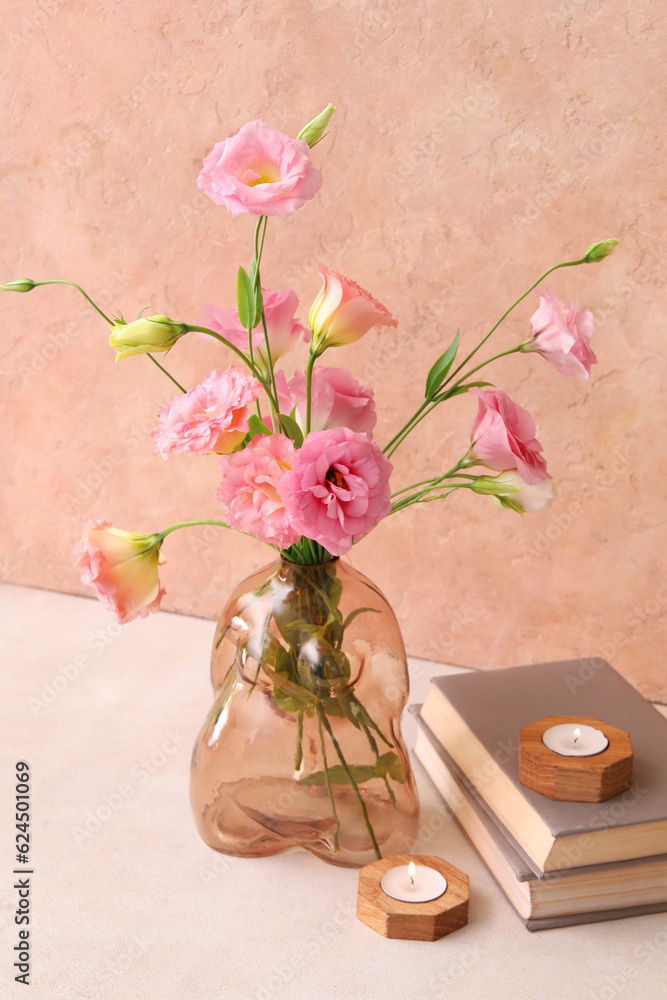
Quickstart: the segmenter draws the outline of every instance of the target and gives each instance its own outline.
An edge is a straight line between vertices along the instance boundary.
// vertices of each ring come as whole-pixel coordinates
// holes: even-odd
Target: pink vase
[[[214,704],[194,746],[191,777],[191,803],[199,832],[209,847],[234,856],[260,857],[300,846],[332,864],[355,868],[387,854],[406,852],[415,840],[418,824],[418,799],[400,729],[400,717],[408,696],[408,674],[404,647],[396,619],[384,597],[370,581],[348,565],[337,559],[319,565],[301,565],[279,560],[247,579],[236,589],[217,626],[212,657]]]

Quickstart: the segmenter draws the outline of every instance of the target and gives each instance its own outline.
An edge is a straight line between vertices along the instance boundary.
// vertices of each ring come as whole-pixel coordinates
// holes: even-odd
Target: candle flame
[[[412,885],[414,885],[414,878],[416,870],[414,863],[410,862],[408,866],[408,875],[410,879]]]
[[[573,734],[574,738],[574,742],[576,745],[577,740],[578,740],[581,734],[580,728],[576,727]]]

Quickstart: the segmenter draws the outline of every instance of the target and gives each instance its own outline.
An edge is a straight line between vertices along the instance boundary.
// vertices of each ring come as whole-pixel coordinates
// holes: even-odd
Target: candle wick
[[[411,876],[409,876],[411,883],[414,887],[414,878]]]
[[[574,744],[576,744],[579,737],[577,736],[575,736],[574,739]]]

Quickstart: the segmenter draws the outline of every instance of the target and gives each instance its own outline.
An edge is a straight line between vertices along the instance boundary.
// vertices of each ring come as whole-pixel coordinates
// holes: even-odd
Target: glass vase
[[[394,615],[382,594],[367,578],[339,559],[316,565],[294,564],[281,559],[248,578],[237,588],[222,615],[215,634],[211,670],[215,701],[198,737],[192,757],[191,802],[199,833],[209,846],[227,854],[244,857],[266,856],[299,846],[330,863],[355,868],[392,853],[406,853],[417,835],[418,799],[407,753],[400,734],[400,716],[409,696],[407,664],[402,638]]]

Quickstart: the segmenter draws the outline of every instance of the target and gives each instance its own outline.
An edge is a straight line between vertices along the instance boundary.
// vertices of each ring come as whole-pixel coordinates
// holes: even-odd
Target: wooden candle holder
[[[523,727],[520,732],[519,773],[520,782],[553,800],[568,801],[601,802],[627,789],[631,784],[633,764],[633,752],[631,740],[628,733],[612,725],[590,717],[557,716],[544,718]],[[572,757],[560,755],[546,747],[542,740],[543,733],[550,727],[561,724],[591,726],[603,732],[609,742],[605,750],[594,756]]]
[[[357,906],[357,915],[360,920],[385,937],[413,940],[434,941],[466,925],[468,920],[469,879],[467,875],[438,857],[397,854],[372,863],[360,869]],[[390,897],[382,890],[380,883],[383,876],[389,869],[401,865],[406,865],[410,862],[437,870],[447,881],[447,889],[439,898],[421,903],[404,902]]]

